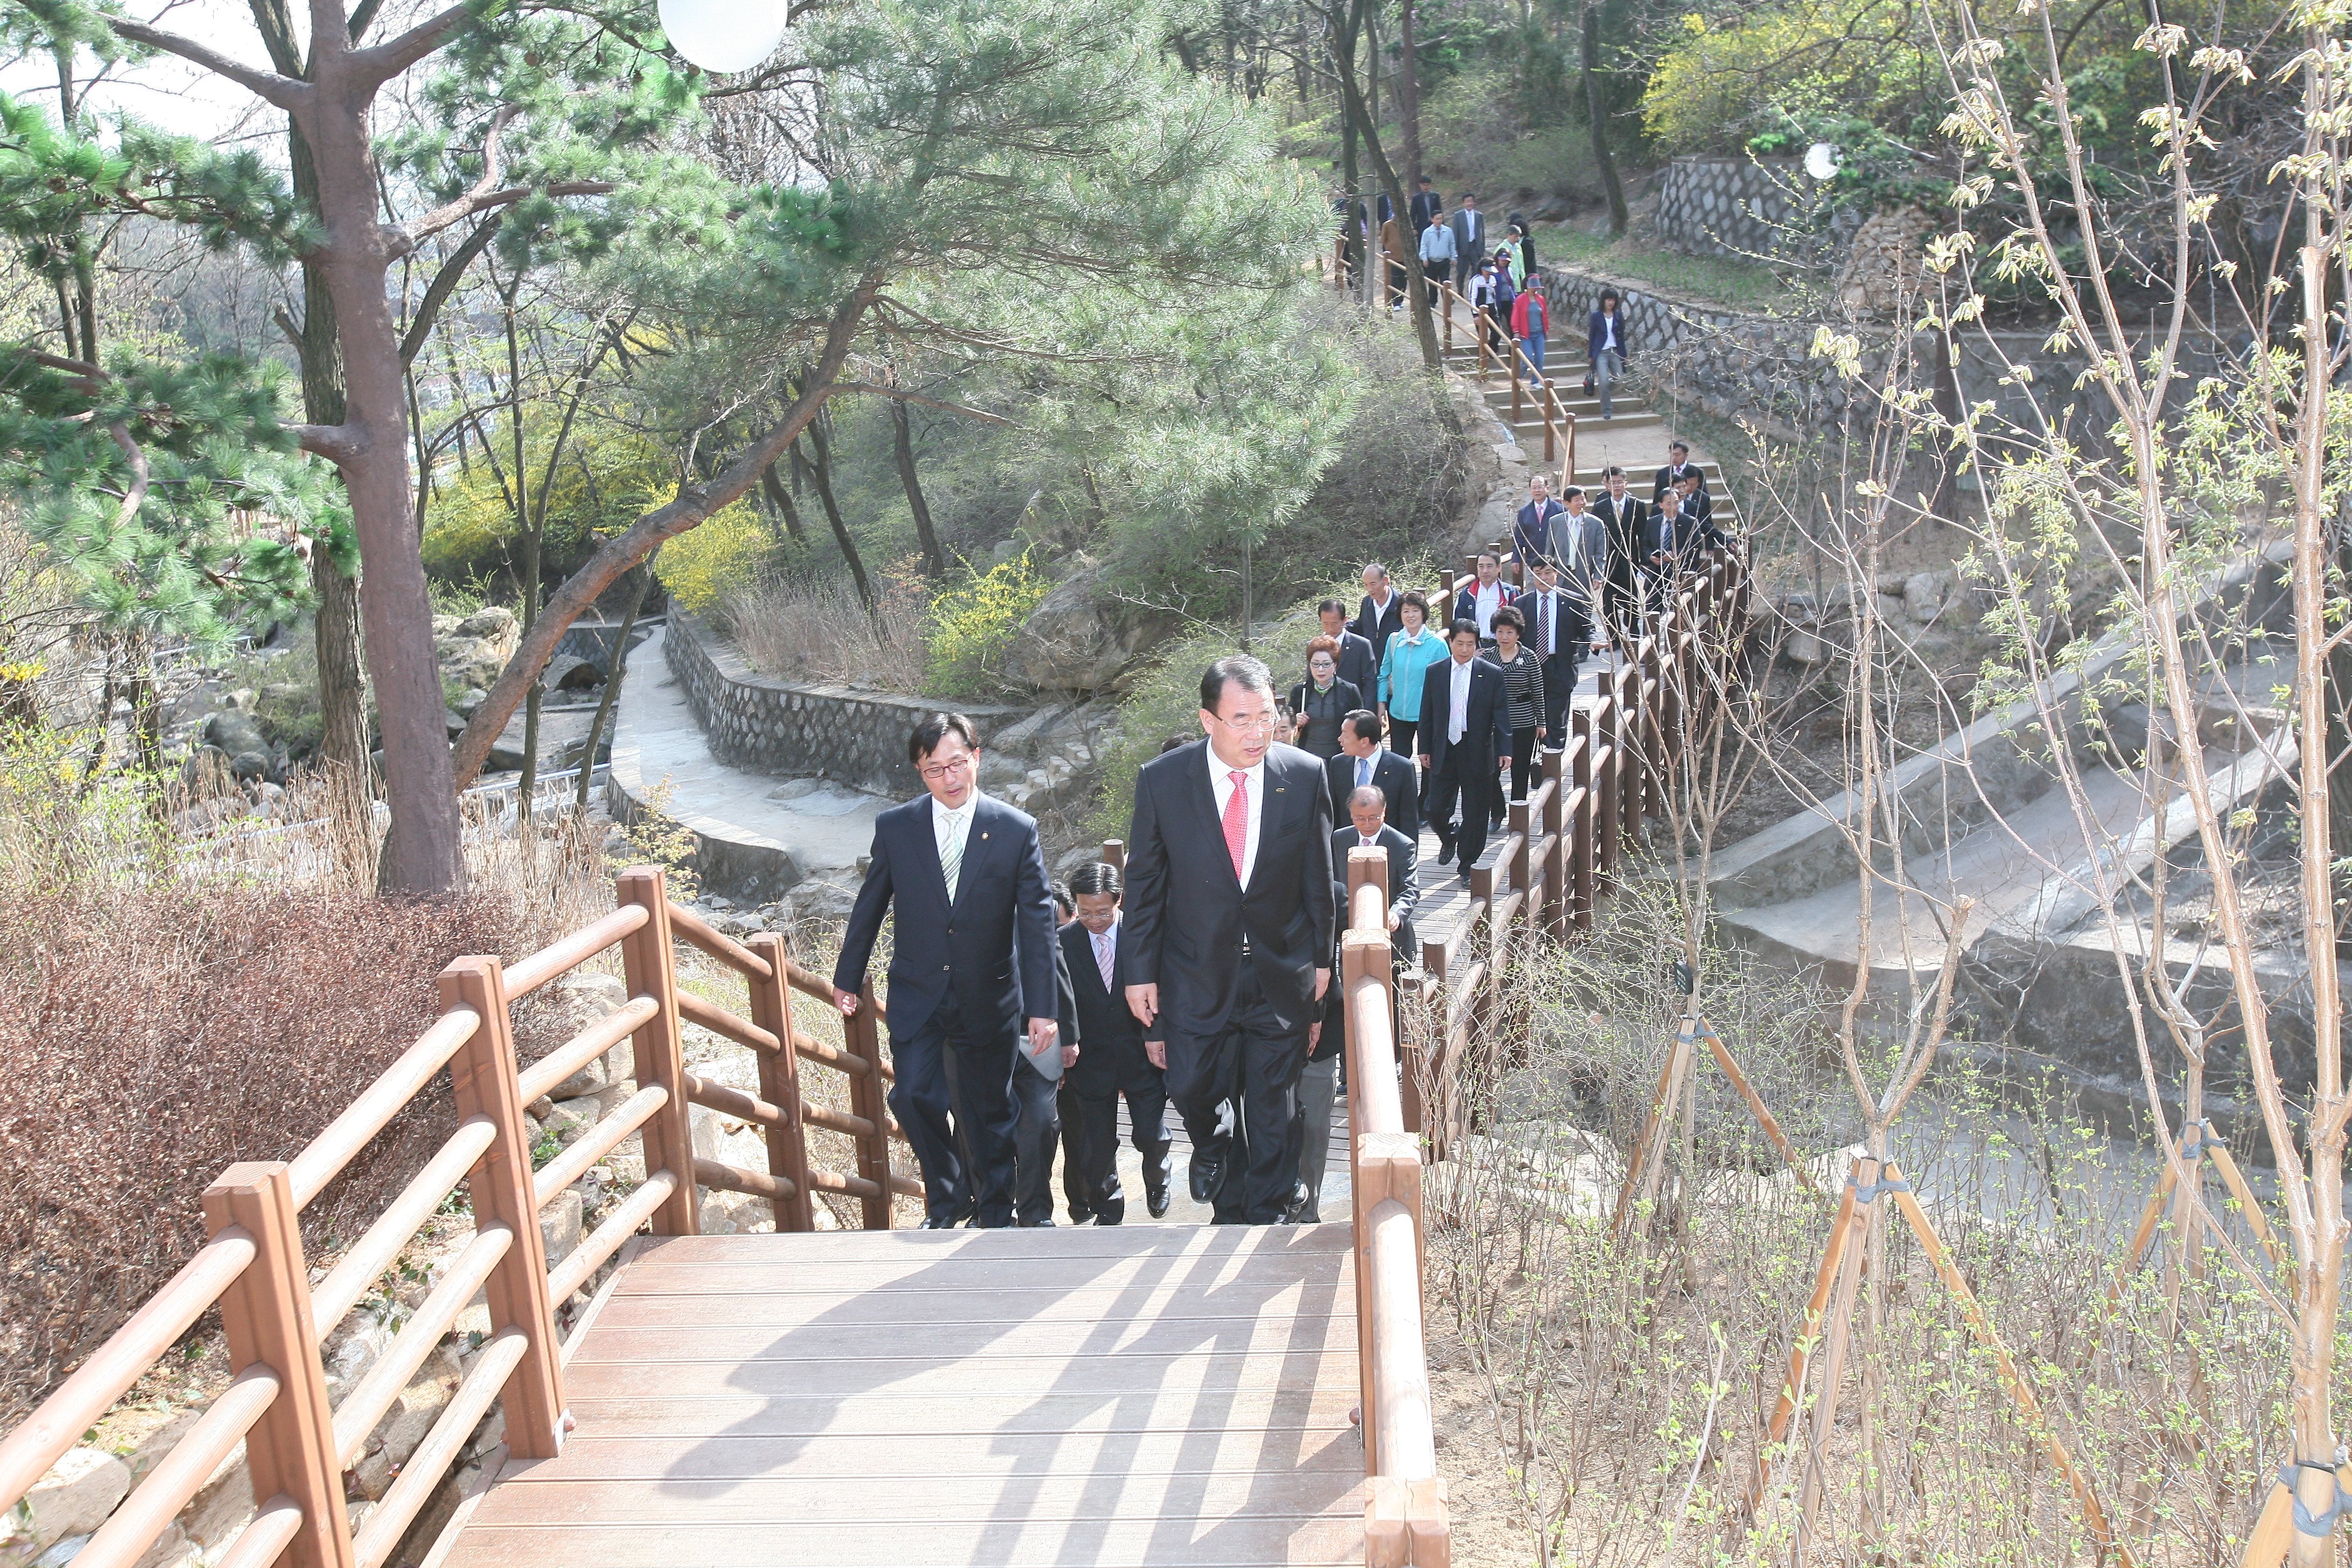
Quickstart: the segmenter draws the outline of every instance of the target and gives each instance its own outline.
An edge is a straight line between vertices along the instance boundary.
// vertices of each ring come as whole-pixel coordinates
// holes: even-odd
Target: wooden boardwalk
[[[445,1568],[652,1568],[772,1563],[814,1568],[1083,1564],[1124,1568],[1364,1562],[1364,1452],[1349,1412],[1358,1401],[1359,1361],[1349,1225],[1288,1227],[1147,1226],[685,1237],[638,1240],[566,1347],[564,1383],[577,1426],[555,1459],[510,1459],[444,1541]]]

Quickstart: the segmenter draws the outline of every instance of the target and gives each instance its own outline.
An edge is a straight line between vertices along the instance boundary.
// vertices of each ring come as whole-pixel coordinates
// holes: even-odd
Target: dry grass
[[[928,667],[927,599],[919,584],[902,578],[887,582],[880,612],[869,618],[851,585],[837,581],[771,578],[726,605],[726,631],[740,653],[760,671],[790,681],[851,686],[910,694],[920,693]]]
[[[1445,1468],[1473,1477],[1482,1536],[1514,1543],[1478,1561],[1612,1565],[1790,1562],[1805,1454],[1764,1441],[1828,1228],[1827,1206],[1784,1175],[1715,1068],[1701,1056],[1699,1108],[1671,1157],[1672,1181],[1645,1233],[1615,1240],[1606,1222],[1674,1021],[1658,973],[1673,923],[1630,897],[1570,966],[1552,956],[1515,971],[1508,986],[1536,1025],[1532,1058],[1487,1092],[1488,1129],[1433,1184],[1430,1320],[1456,1385],[1484,1389],[1485,1431],[1457,1426]],[[2111,1300],[2118,1252],[2155,1171],[2049,1106],[2021,1106],[1948,1065],[1898,1133],[1896,1152],[1963,1273],[2143,1563],[2231,1564],[2284,1442],[2285,1338],[2221,1251],[2197,1249],[2170,1295],[2164,1268],[2144,1268]],[[2042,1564],[2095,1560],[2079,1510],[1972,1336],[1959,1305],[1888,1204],[1882,1265],[1866,1276],[1835,1422],[1823,1447],[1818,1524],[1801,1554],[1806,1563]],[[1827,1153],[1855,1134],[1852,1092],[1821,1058],[1820,996],[1712,954],[1706,1010],[1805,1151]],[[1748,1498],[1764,1458],[1775,1472],[1753,1514]]]

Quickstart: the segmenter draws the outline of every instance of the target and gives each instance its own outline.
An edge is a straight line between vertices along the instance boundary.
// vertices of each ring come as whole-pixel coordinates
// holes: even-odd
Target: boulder
[[[1087,693],[1116,689],[1145,652],[1178,629],[1181,622],[1173,614],[1146,609],[1120,600],[1108,591],[1106,570],[1090,561],[1051,591],[1031,614],[1015,637],[1003,666],[1008,679],[1040,691]]]
[[[37,1482],[22,1501],[11,1526],[17,1526],[29,1515],[31,1543],[37,1551],[64,1539],[92,1533],[130,1490],[132,1470],[121,1458],[95,1448],[79,1447],[68,1451]]]
[[[510,657],[520,636],[520,620],[512,611],[498,606],[488,606],[459,620],[452,629],[457,637],[486,641],[497,646],[502,657]]]
[[[233,758],[244,753],[259,752],[267,756],[270,744],[258,721],[248,712],[233,710],[214,714],[205,724],[202,737],[205,743],[217,748]]]
[[[201,802],[217,799],[235,791],[230,755],[219,747],[208,744],[200,747],[191,753],[180,771],[182,783],[192,800]]]
[[[494,683],[507,663],[507,656],[488,640],[454,636],[436,640],[436,659],[444,680],[470,689],[486,689]]]
[[[1922,621],[1931,620],[1944,607],[1956,584],[1956,580],[1950,572],[1931,572],[1916,573],[1905,581],[1903,595],[1906,609],[1910,616]]]
[[[268,779],[272,770],[272,760],[268,750],[264,749],[237,752],[228,761],[231,776],[239,783],[258,783]]]
[[[591,660],[569,654],[559,654],[551,660],[541,677],[541,684],[547,691],[584,690],[603,684],[605,679],[604,671]]]

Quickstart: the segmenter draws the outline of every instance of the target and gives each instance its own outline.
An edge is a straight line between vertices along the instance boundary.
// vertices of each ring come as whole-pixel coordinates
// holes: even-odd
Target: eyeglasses
[[[923,767],[919,770],[921,777],[928,783],[939,783],[968,772],[971,765],[970,757],[960,757],[949,762]]]
[[[1271,710],[1229,720],[1215,714],[1209,715],[1218,722],[1238,734],[1270,732],[1277,727],[1276,716]]]

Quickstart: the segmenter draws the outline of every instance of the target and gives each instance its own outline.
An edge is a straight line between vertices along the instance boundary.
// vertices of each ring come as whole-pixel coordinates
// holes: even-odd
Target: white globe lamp
[[[1842,165],[1836,146],[1828,142],[1816,142],[1810,147],[1804,161],[1805,171],[1816,180],[1825,182],[1835,176]]]
[[[718,75],[749,70],[768,59],[781,40],[787,26],[789,0],[658,0],[658,16],[663,31],[677,52],[691,63]]]

